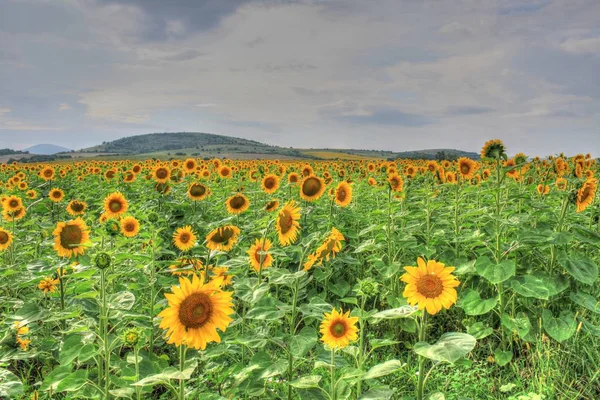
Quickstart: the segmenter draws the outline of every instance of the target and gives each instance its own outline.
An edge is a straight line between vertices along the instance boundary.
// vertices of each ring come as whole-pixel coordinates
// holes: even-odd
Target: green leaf
[[[317,388],[322,377],[318,375],[310,375],[312,376],[308,376],[302,377],[296,380],[291,382],[290,384],[292,387],[300,389]]]
[[[390,389],[372,389],[362,394],[359,398],[359,400],[387,400],[391,399],[394,394],[394,391]]]
[[[512,332],[516,332],[520,338],[524,339],[528,335],[532,328],[528,315],[522,312],[517,314],[514,318],[506,314],[502,314],[501,321],[502,325],[507,329]]]
[[[515,275],[516,265],[514,260],[504,260],[497,264],[492,262],[488,257],[484,256],[477,259],[475,266],[477,273],[493,284],[497,284],[505,281]]]
[[[599,233],[579,225],[571,225],[571,230],[575,237],[582,242],[596,245],[600,245],[600,235]]]
[[[467,328],[467,333],[471,335],[476,339],[479,340],[484,338],[492,334],[493,333],[493,329],[482,322],[477,322]]]
[[[542,279],[533,276],[527,275],[525,276],[519,276],[514,278],[510,281],[510,285],[513,290],[520,295],[526,297],[530,297],[547,300],[550,296],[550,292],[545,283]]]
[[[510,362],[512,360],[513,356],[513,352],[509,350],[502,350],[499,348],[497,349],[496,349],[494,353],[494,357],[496,362],[500,367],[504,366]]]
[[[18,398],[23,392],[23,385],[17,376],[10,371],[4,368],[0,368],[0,398]]]
[[[250,309],[246,315],[246,318],[251,319],[257,319],[266,321],[279,320],[285,316],[285,312],[277,307],[275,299],[271,297],[267,297],[262,299],[251,309]]]
[[[452,364],[469,353],[476,346],[476,339],[471,335],[464,333],[450,332],[442,335],[438,341],[433,345],[423,342],[419,342],[414,345],[413,350],[419,355],[435,361],[444,361]]]
[[[428,397],[428,400],[444,400],[446,399],[444,394],[441,392],[436,392],[432,394]]]
[[[309,326],[305,326],[299,333],[293,336],[290,340],[290,351],[295,358],[302,358],[317,344],[318,340],[317,332],[314,328]]]
[[[61,365],[68,365],[77,358],[81,350],[84,346],[82,342],[82,336],[77,334],[69,335],[65,340],[63,344],[62,350],[59,357],[59,361]]]
[[[80,369],[70,374],[60,381],[56,389],[57,392],[72,392],[80,390],[86,383],[88,374],[88,370],[84,369]]]
[[[567,271],[573,277],[584,284],[591,285],[595,282],[598,277],[598,267],[592,260],[585,256],[577,254],[568,254],[564,252],[560,252],[558,256],[558,261]]]
[[[135,302],[135,298],[134,294],[128,291],[123,291],[114,294],[109,297],[109,308],[112,310],[131,310]]]
[[[379,348],[398,344],[401,342],[389,339],[372,339],[368,342],[373,350]]]
[[[398,308],[381,311],[371,316],[375,324],[385,319],[392,319],[407,318],[411,316],[418,311],[418,307],[409,305],[406,305]]]
[[[373,379],[388,375],[394,373],[398,371],[403,367],[402,363],[398,360],[390,360],[383,363],[375,365],[367,371],[367,373],[362,376],[361,380]]]
[[[467,315],[473,316],[485,314],[492,310],[496,306],[498,299],[497,297],[486,299],[485,300],[481,298],[479,292],[473,289],[469,289],[460,297],[457,305],[460,309],[461,307]]]
[[[571,292],[569,297],[572,301],[581,306],[597,314],[600,314],[600,302],[595,298],[589,294],[581,291]]]
[[[575,315],[570,311],[562,311],[556,318],[550,310],[545,309],[542,313],[542,324],[544,329],[548,334],[551,337],[559,342],[562,342],[570,338],[575,333],[577,326]]]
[[[336,281],[335,283],[330,281],[328,284],[328,289],[339,297],[342,298],[347,295],[351,288],[349,284],[344,280],[340,280],[342,281]]]

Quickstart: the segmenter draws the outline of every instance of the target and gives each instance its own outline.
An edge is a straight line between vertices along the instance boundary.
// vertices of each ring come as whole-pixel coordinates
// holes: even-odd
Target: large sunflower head
[[[87,205],[85,202],[77,200],[72,200],[68,205],[66,209],[69,214],[73,216],[79,215],[83,215],[87,207]]]
[[[128,203],[124,196],[119,192],[115,192],[110,194],[105,198],[104,203],[104,207],[105,213],[107,217],[112,218],[117,217],[127,212],[128,207]]]
[[[352,188],[348,182],[343,181],[338,184],[334,194],[335,196],[335,203],[341,207],[346,207],[351,203],[353,194]]]
[[[221,178],[230,179],[232,178],[232,169],[228,166],[224,165],[220,167],[219,166],[218,173]]]
[[[190,173],[195,172],[197,165],[196,161],[194,159],[190,158],[187,158],[183,164],[183,168],[185,172]]]
[[[49,197],[52,202],[57,203],[63,200],[65,196],[64,192],[61,189],[57,188],[52,188],[49,193]]]
[[[187,251],[191,249],[195,244],[197,238],[194,232],[190,226],[183,226],[185,227],[178,228],[173,235],[173,240],[176,247],[181,251]]]
[[[126,217],[121,219],[120,224],[121,232],[124,236],[129,238],[137,236],[140,230],[140,223],[135,217],[131,216]]]
[[[197,201],[205,199],[210,193],[209,189],[204,185],[200,183],[192,183],[189,187],[187,193],[189,198],[195,201]]]
[[[477,163],[471,159],[464,157],[459,158],[457,163],[458,173],[460,177],[465,180],[469,180],[473,178],[474,175],[478,168]]]
[[[152,174],[152,178],[158,183],[165,183],[170,179],[171,175],[171,171],[169,167],[165,165],[158,165],[153,169]]]
[[[598,181],[592,178],[585,181],[581,188],[578,190],[577,195],[576,203],[577,209],[577,213],[582,212],[590,206],[594,200],[596,193],[598,185]]]
[[[300,218],[300,207],[297,206],[295,201],[291,200],[279,211],[276,222],[276,228],[279,237],[279,241],[282,246],[286,246],[295,242],[300,228],[299,222]]]
[[[406,272],[400,279],[407,284],[405,289],[403,295],[411,305],[417,304],[420,310],[425,309],[429,314],[434,315],[443,308],[449,309],[457,301],[457,294],[455,289],[460,283],[451,273],[456,269],[453,267],[447,267],[443,264],[432,260],[425,262],[420,256],[417,261],[418,266],[410,266],[404,267]]]
[[[506,159],[507,155],[506,154],[506,148],[502,141],[498,139],[494,139],[486,142],[482,148],[481,153],[481,158],[487,158],[498,159],[502,158]]]
[[[220,289],[224,279],[219,276],[206,284],[194,274],[191,281],[185,277],[179,277],[179,287],[174,286],[171,293],[164,294],[168,302],[168,307],[157,315],[161,320],[159,327],[166,330],[167,344],[174,344],[178,347],[183,344],[191,348],[205,350],[207,343],[214,342],[220,343],[221,339],[217,330],[224,332],[233,319],[229,316],[234,313],[232,299],[232,292],[225,292]]]
[[[325,313],[324,318],[320,325],[321,341],[332,349],[341,349],[347,347],[350,343],[358,339],[358,329],[357,325],[359,317],[350,317],[350,313],[348,310],[345,314],[343,310],[338,311],[334,308],[331,313]]]
[[[404,184],[404,182],[401,176],[396,173],[392,174],[388,177],[388,182],[392,191],[398,192],[402,192]]]
[[[237,241],[240,233],[240,229],[233,225],[227,225],[225,226],[216,228],[212,231],[206,236],[207,246],[209,249],[214,250],[227,251],[231,250]]]
[[[23,207],[22,199],[20,197],[13,195],[6,197],[2,202],[2,206],[5,211],[13,212]]]
[[[39,175],[44,181],[49,181],[53,179],[54,179],[55,173],[55,169],[50,166],[46,166],[40,170]]]
[[[288,176],[288,182],[291,184],[296,184],[299,182],[300,178],[298,174],[294,172],[291,172]]]
[[[250,263],[253,269],[258,272],[267,268],[271,266],[273,262],[273,258],[269,251],[273,243],[268,239],[262,237],[261,239],[257,239],[247,252],[249,256]]]
[[[12,243],[13,239],[12,233],[2,228],[0,228],[0,252],[5,250],[9,248]]]
[[[275,192],[279,188],[280,182],[279,184],[279,179],[276,175],[270,174],[264,177],[262,181],[262,187],[264,191],[268,194],[271,194]]]
[[[309,175],[304,178],[301,183],[300,188],[300,194],[301,198],[307,201],[315,201],[319,199],[325,191],[326,187],[325,182],[319,177],[315,175]]]
[[[71,258],[71,257],[84,254],[86,247],[89,243],[89,229],[83,220],[79,217],[74,220],[67,222],[59,222],[53,232],[55,238],[54,243],[54,248],[59,256]]]
[[[225,203],[228,212],[235,215],[240,214],[247,210],[250,206],[250,202],[247,197],[240,193],[232,196],[227,199]]]

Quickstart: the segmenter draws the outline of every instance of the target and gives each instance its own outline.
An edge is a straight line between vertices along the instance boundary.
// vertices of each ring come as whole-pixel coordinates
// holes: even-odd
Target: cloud
[[[600,54],[600,37],[595,37],[591,38],[575,39],[574,38],[564,41],[560,46],[562,49],[570,53],[579,54]]]
[[[163,60],[168,61],[187,61],[192,60],[201,56],[204,54],[196,50],[190,49],[171,55],[163,57],[162,58]]]
[[[446,109],[446,114],[450,116],[475,115],[482,114],[490,113],[494,111],[494,109],[490,107],[474,106],[451,106]]]
[[[65,111],[70,110],[73,108],[67,103],[61,103],[58,108],[59,111]]]

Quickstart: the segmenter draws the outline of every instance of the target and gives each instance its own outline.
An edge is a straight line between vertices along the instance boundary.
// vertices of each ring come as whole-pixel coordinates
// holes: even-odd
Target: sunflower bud
[[[105,253],[100,253],[96,256],[95,261],[95,263],[96,267],[102,270],[108,268],[111,264],[111,258],[109,254]]]
[[[105,228],[107,232],[110,236],[114,236],[118,235],[120,231],[120,227],[119,223],[116,220],[112,219],[108,220],[105,226]]]
[[[128,345],[132,347],[134,347],[141,341],[142,337],[141,330],[138,328],[128,328],[123,334],[123,341]]]
[[[367,297],[371,297],[377,294],[379,290],[378,287],[378,283],[374,279],[369,277],[358,281],[356,291],[359,296]]]
[[[156,223],[158,221],[159,217],[157,213],[153,212],[152,212],[148,214],[147,219],[148,221],[152,223]]]

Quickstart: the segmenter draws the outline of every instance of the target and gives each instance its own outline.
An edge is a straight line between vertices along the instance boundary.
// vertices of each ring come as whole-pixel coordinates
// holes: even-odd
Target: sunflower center
[[[321,189],[321,183],[318,178],[313,177],[311,177],[306,179],[306,180],[302,186],[302,192],[308,196],[315,196]]]
[[[48,170],[45,170],[44,172],[44,176],[47,177],[51,177],[52,175],[52,171]]]
[[[273,178],[269,178],[265,180],[265,187],[268,189],[272,189],[275,185],[275,180]]]
[[[125,224],[125,230],[128,232],[133,232],[135,229],[135,224],[131,222]]]
[[[346,332],[346,326],[343,322],[339,321],[331,325],[330,329],[330,333],[336,338],[339,338],[343,336]]]
[[[4,232],[5,231],[0,231],[0,244],[6,244],[8,242],[9,238],[8,233]]]
[[[83,233],[81,229],[77,226],[73,225],[68,225],[63,228],[60,234],[60,238],[61,246],[65,248],[68,248],[79,245],[81,242],[83,237]]]
[[[465,174],[469,173],[470,169],[468,165],[467,166],[466,164],[461,166],[461,171],[464,175]]]
[[[111,201],[109,205],[109,209],[113,212],[116,212],[114,213],[121,211],[122,207],[122,206],[121,202],[117,201]]]
[[[9,202],[9,206],[12,208],[16,208],[19,204],[18,200],[14,199],[13,199]]]
[[[264,254],[260,254],[265,251],[263,250],[262,246],[257,246],[256,250],[255,251],[255,259],[258,263],[262,263],[266,257],[265,256]]]
[[[338,200],[342,201],[345,200],[346,196],[346,191],[344,189],[340,189],[339,191],[338,189],[337,196]]]
[[[276,205],[277,204],[276,201],[272,201],[268,203],[267,202],[266,209],[269,210],[273,209]]]
[[[211,241],[218,243],[224,243],[228,241],[233,235],[233,231],[231,229],[225,228],[224,228],[215,233],[211,239]]]
[[[180,305],[178,316],[180,321],[186,328],[190,329],[199,328],[206,324],[212,315],[213,309],[212,303],[210,297],[203,293],[193,293],[185,298]]]
[[[239,209],[243,207],[245,205],[245,201],[244,197],[240,196],[235,196],[230,200],[230,204],[231,208],[235,209]]]
[[[417,288],[418,292],[427,298],[437,298],[443,291],[443,282],[438,276],[429,274],[423,276],[418,279],[417,284]]]
[[[186,163],[186,165],[187,169],[191,169],[195,168],[195,166],[194,162],[190,161]]]
[[[200,185],[193,185],[190,190],[190,193],[194,196],[201,196],[205,194],[206,189],[204,186]]]
[[[52,195],[53,195],[54,198],[59,198],[61,197],[61,193],[58,191],[54,191]]]
[[[163,179],[167,177],[168,175],[167,170],[163,168],[161,168],[156,171],[156,175],[159,179]]]
[[[81,203],[73,203],[71,207],[73,211],[77,212],[81,212],[83,209],[83,204]]]
[[[291,214],[286,210],[281,213],[281,216],[279,222],[280,227],[283,234],[287,233],[291,228],[293,224],[293,219]]]
[[[182,233],[181,235],[180,233],[179,240],[183,243],[188,243],[190,239],[190,237],[188,233]]]

